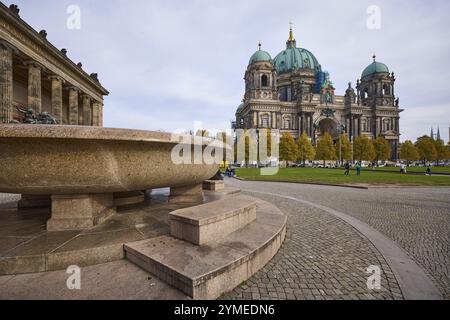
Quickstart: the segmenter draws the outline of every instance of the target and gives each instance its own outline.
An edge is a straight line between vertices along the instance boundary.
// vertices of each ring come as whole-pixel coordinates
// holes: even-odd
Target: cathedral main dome
[[[276,69],[279,74],[286,73],[301,69],[311,69],[316,73],[321,71],[321,67],[318,61],[314,55],[309,51],[305,49],[296,47],[296,41],[293,35],[292,29],[291,27],[289,38],[287,42],[287,48],[281,52],[276,56],[274,60],[274,64]]]

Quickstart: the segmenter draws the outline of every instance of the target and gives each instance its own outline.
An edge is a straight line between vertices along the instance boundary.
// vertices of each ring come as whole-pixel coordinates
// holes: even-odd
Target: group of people
[[[356,173],[357,171],[357,176],[360,176],[361,174],[362,167],[360,162],[356,162],[355,167]],[[343,173],[347,176],[349,176],[350,172],[351,166],[350,162],[346,162],[344,168],[345,166],[345,173]]]

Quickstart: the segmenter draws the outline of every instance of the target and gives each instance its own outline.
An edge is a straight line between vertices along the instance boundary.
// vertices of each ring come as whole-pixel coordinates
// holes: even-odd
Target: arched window
[[[383,95],[390,95],[390,92],[389,85],[386,85],[386,83],[383,87]]]
[[[263,87],[267,87],[268,85],[268,79],[267,75],[262,75],[261,80],[261,86]]]

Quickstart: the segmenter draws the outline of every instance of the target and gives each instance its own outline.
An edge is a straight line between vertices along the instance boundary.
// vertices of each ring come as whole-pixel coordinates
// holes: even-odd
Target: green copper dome
[[[279,74],[284,73],[291,72],[295,70],[302,69],[310,69],[317,73],[317,72],[321,71],[321,67],[318,61],[313,54],[309,51],[305,49],[301,48],[297,48],[295,39],[291,27],[289,35],[289,38],[286,44],[286,50],[282,51],[276,56],[274,60],[274,64],[276,69]]]
[[[249,63],[250,64],[257,62],[267,61],[271,61],[272,59],[269,53],[260,49],[254,53],[251,57]]]
[[[244,103],[241,103],[238,107],[236,113],[240,113],[242,110],[244,106]]]
[[[379,73],[389,73],[389,68],[383,63],[375,61],[375,55],[374,57],[374,61],[370,65],[365,68],[362,74],[362,78],[368,76],[372,74]]]
[[[284,73],[289,72],[300,69],[311,69],[316,72],[320,71],[321,68],[319,63],[313,54],[309,51],[302,48],[290,47],[277,55],[274,60],[274,63],[278,73]]]

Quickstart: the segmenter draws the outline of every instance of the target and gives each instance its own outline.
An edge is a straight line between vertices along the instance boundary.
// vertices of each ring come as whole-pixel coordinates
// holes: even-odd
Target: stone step
[[[272,259],[279,249],[285,237],[286,227],[286,217],[278,208],[261,200],[251,199],[256,202],[257,210],[256,220],[242,228],[221,239],[200,246],[168,236],[163,236],[147,240],[124,244],[125,257],[132,262],[195,299],[216,299],[224,293],[230,291],[253,275]]]
[[[256,200],[247,196],[240,195],[238,196],[225,198],[198,206],[190,207],[174,211],[169,214],[169,220],[171,235],[176,238],[187,241],[197,245],[201,245],[222,238],[239,229],[242,228],[256,219]]]

